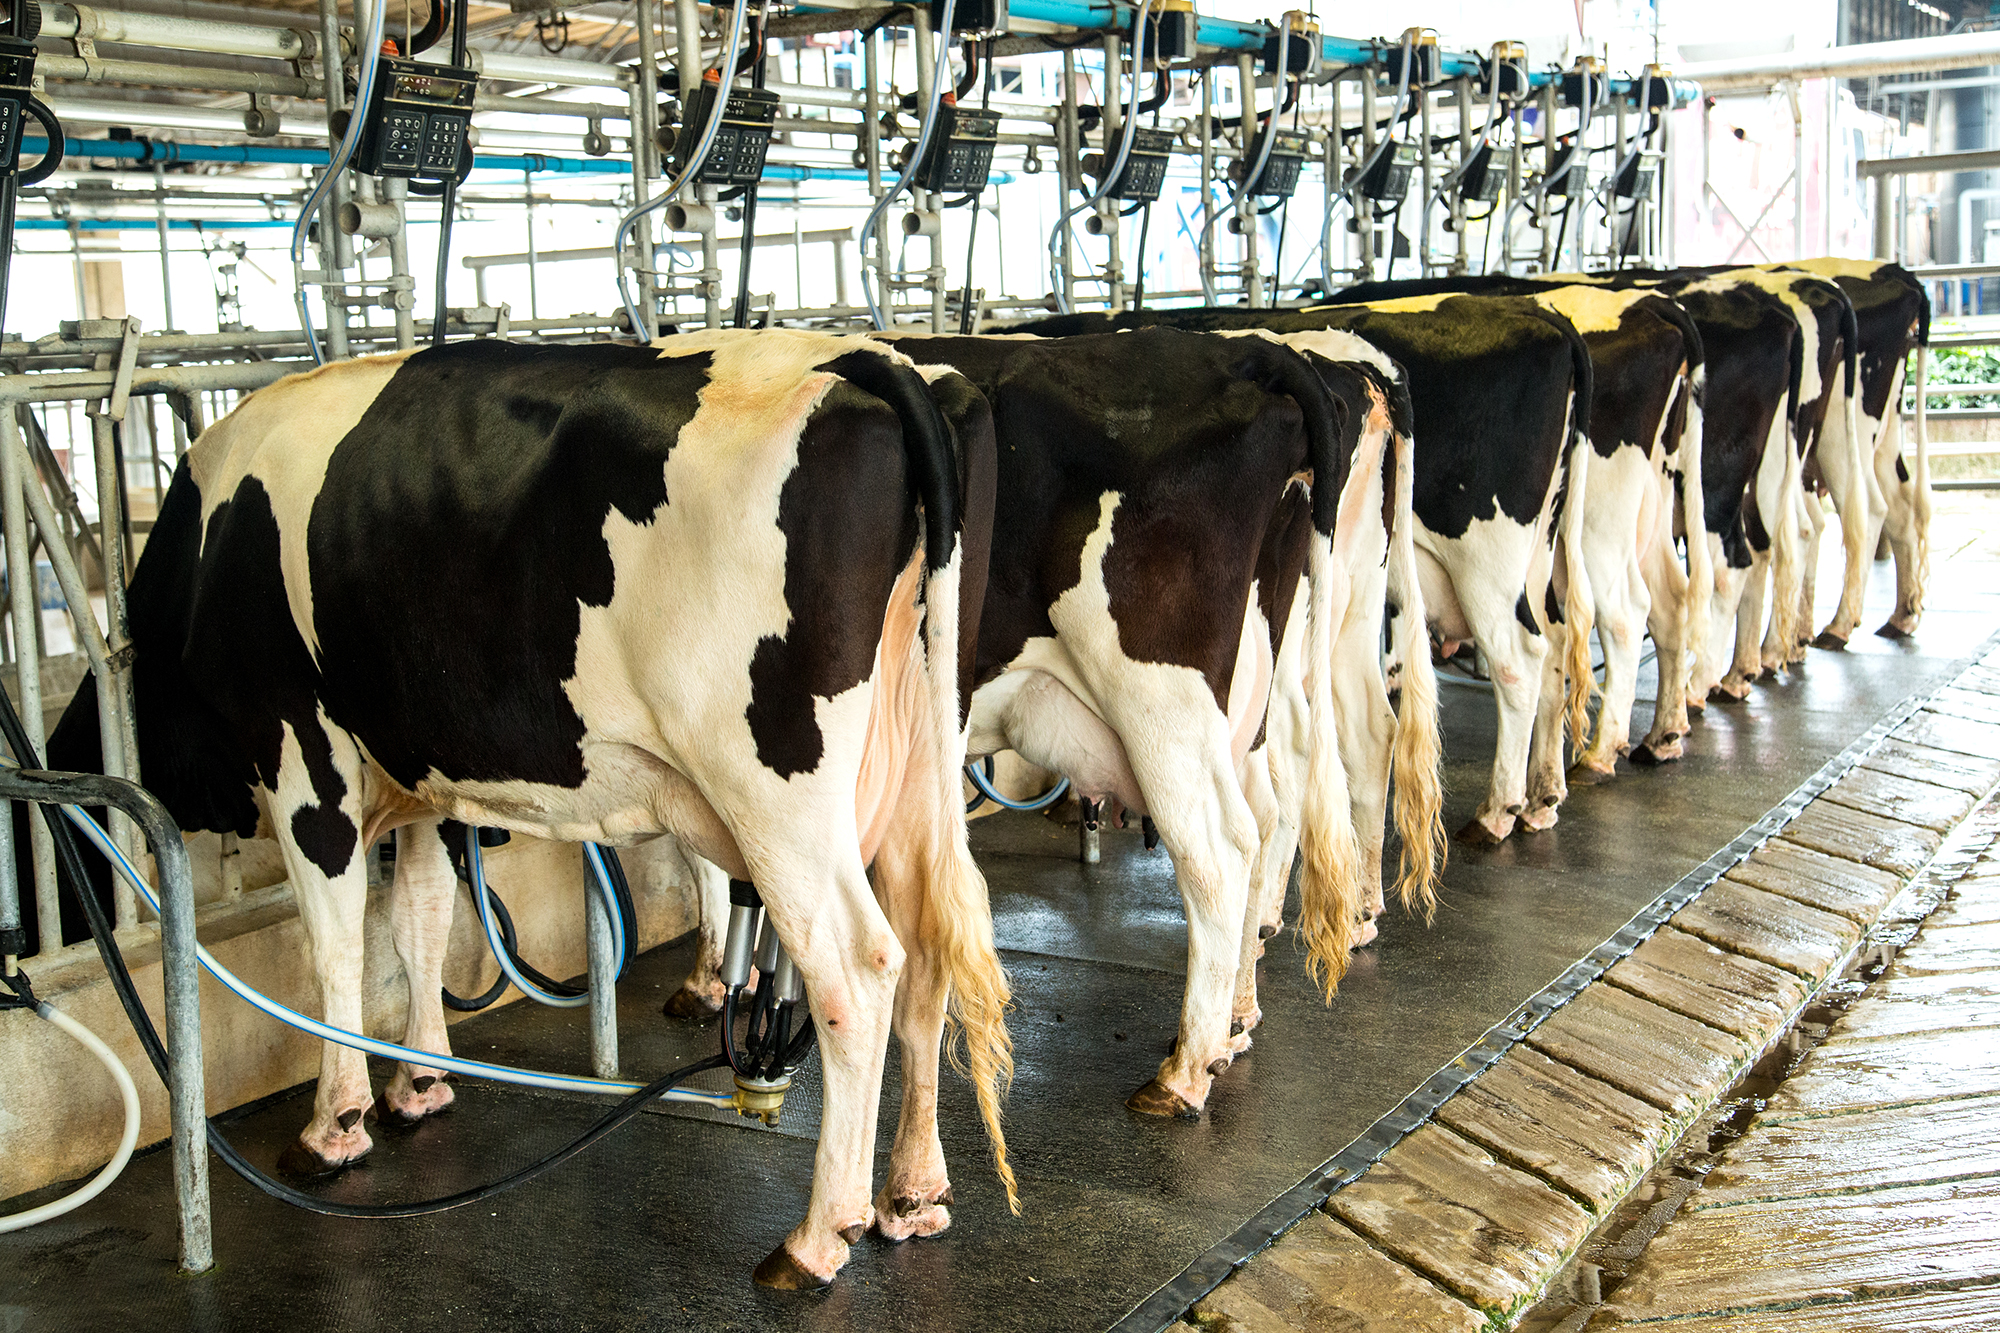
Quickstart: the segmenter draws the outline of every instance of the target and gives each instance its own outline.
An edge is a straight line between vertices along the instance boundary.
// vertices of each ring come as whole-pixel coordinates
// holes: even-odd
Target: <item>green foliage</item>
[[[1997,386],[1993,394],[1932,396],[1929,405],[1932,410],[2000,407],[2000,349],[1976,348],[1932,349],[1927,375],[1930,384],[1976,384]],[[1911,367],[1913,384],[1914,361]]]

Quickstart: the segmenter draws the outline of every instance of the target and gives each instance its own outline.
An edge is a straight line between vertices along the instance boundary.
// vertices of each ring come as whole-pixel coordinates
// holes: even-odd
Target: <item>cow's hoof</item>
[[[722,1006],[719,1002],[711,1002],[704,994],[684,986],[672,994],[662,1006],[662,1012],[666,1017],[683,1020],[703,1021],[720,1014]]]
[[[1725,703],[1740,703],[1748,698],[1750,692],[1747,682],[1739,688],[1728,684],[1720,684],[1711,688],[1708,695],[1709,700]]]
[[[1907,639],[1913,636],[1914,629],[1898,623],[1898,619],[1892,618],[1875,631],[1877,636],[1892,641],[1898,641]]]
[[[1456,841],[1465,846],[1496,846],[1506,841],[1506,833],[1498,833],[1476,818],[1464,826],[1454,836]]]
[[[1379,936],[1379,925],[1375,919],[1370,918],[1357,923],[1355,936],[1350,945],[1351,950],[1361,949],[1375,942]]]
[[[276,1165],[279,1176],[294,1180],[310,1180],[323,1178],[338,1173],[359,1162],[368,1152],[368,1147],[363,1147],[357,1155],[337,1159],[329,1158],[307,1144],[301,1139],[288,1144],[279,1154]]]
[[[1585,763],[1578,763],[1569,769],[1566,780],[1574,785],[1599,785],[1613,780],[1616,776],[1615,764],[1609,764],[1602,767]]]
[[[1629,759],[1636,765],[1657,766],[1684,758],[1685,748],[1681,737],[1676,734],[1667,736],[1658,742],[1644,743],[1634,747]]]
[[[392,1082],[379,1109],[382,1122],[394,1126],[408,1126],[428,1117],[445,1111],[455,1101],[455,1093],[447,1082],[435,1075],[424,1075],[410,1081],[406,1092],[399,1087],[400,1079]]]
[[[1133,1094],[1125,1102],[1128,1109],[1138,1114],[1165,1119],[1199,1119],[1199,1109],[1165,1086],[1155,1077]]]
[[[757,1285],[776,1290],[805,1291],[825,1289],[831,1285],[831,1275],[821,1277],[800,1264],[782,1244],[756,1266],[752,1276]]]
[[[927,1199],[920,1193],[907,1193],[891,1199],[886,1189],[876,1202],[872,1228],[880,1237],[895,1243],[914,1238],[926,1238],[942,1234],[952,1224],[948,1206],[953,1200],[949,1185]]]
[[[1542,832],[1555,826],[1559,818],[1559,812],[1556,806],[1552,804],[1538,807],[1522,814],[1520,821],[1521,827],[1530,832]]]
[[[1831,651],[1840,651],[1845,650],[1848,644],[1847,636],[1837,634],[1830,628],[1821,632],[1817,637],[1812,640],[1812,646],[1822,650]]]

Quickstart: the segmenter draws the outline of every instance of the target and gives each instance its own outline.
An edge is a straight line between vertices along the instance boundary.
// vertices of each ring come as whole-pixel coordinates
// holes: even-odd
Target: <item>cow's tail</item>
[[[1437,684],[1428,640],[1427,615],[1417,571],[1413,506],[1414,457],[1413,438],[1408,430],[1392,431],[1395,465],[1394,530],[1390,533],[1388,591],[1401,616],[1396,647],[1403,671],[1392,752],[1396,823],[1402,846],[1398,891],[1406,911],[1422,910],[1428,923],[1436,906],[1435,889],[1446,859],[1448,844],[1444,828],[1440,729]],[[1408,392],[1399,381],[1397,392]]]
[[[1000,1106],[1013,1073],[1011,1042],[1005,1023],[1011,988],[995,947],[987,885],[968,848],[960,781],[966,747],[960,707],[960,595],[965,563],[959,472],[953,434],[928,385],[909,359],[883,348],[843,356],[829,368],[892,407],[901,423],[907,460],[922,505],[925,569],[923,589],[925,682],[932,722],[928,737],[937,778],[935,834],[925,886],[940,968],[949,987],[947,1057],[972,1083],[1011,1211],[1020,1212],[1016,1181],[1007,1156]]]
[[[1782,472],[1776,504],[1763,516],[1771,549],[1771,633],[1788,654],[1797,639],[1799,605],[1802,594],[1802,570],[1800,528],[1802,485],[1801,441],[1796,427],[1804,404],[1802,388],[1803,364],[1803,342],[1793,339],[1793,387],[1787,405]]]
[[[1560,522],[1564,548],[1566,591],[1563,608],[1565,635],[1566,714],[1573,743],[1580,748],[1589,743],[1588,705],[1597,684],[1591,666],[1589,639],[1594,620],[1594,606],[1585,559],[1583,536],[1589,460],[1592,449],[1588,433],[1594,390],[1593,370],[1587,346],[1568,321],[1547,311],[1559,323],[1568,345],[1572,366],[1572,387],[1566,467],[1559,497],[1561,504]]]
[[[1679,500],[1687,547],[1686,564],[1688,587],[1684,603],[1683,643],[1691,660],[1705,661],[1711,632],[1714,590],[1713,556],[1707,539],[1703,463],[1703,388],[1706,370],[1692,365],[1684,377],[1681,393],[1684,408],[1678,445]]]
[[[1346,609],[1351,582],[1334,549],[1334,532],[1345,462],[1334,400],[1306,358],[1279,343],[1249,338],[1252,349],[1245,373],[1270,390],[1293,398],[1302,413],[1314,482],[1311,495],[1312,534],[1308,559],[1308,635],[1304,674],[1307,692],[1307,774],[1300,828],[1302,865],[1299,933],[1306,946],[1308,973],[1330,999],[1345,972],[1365,897],[1360,847],[1354,827],[1348,779],[1338,748],[1332,682],[1335,640]]]
[[[1920,382],[1916,408],[1916,454],[1912,503],[1913,507],[1916,572],[1911,584],[1909,613],[1914,617],[1922,613],[1930,560],[1929,538],[1933,509],[1933,499],[1929,454],[1928,409],[1926,400],[1927,382]],[[1926,340],[1916,348],[1921,381],[1927,381],[1929,350],[1927,339],[1929,302],[1926,296],[1924,307],[1926,314],[1924,329]]]

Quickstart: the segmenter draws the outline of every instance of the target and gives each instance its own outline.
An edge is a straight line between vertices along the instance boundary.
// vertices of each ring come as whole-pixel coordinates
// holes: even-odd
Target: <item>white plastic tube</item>
[[[1065,293],[1061,263],[1061,237],[1076,214],[1095,207],[1101,201],[1123,173],[1135,135],[1143,65],[1144,34],[1152,0],[1140,0],[1131,38],[1130,85],[1121,136],[1115,157],[1108,162],[1096,188],[1083,202],[1069,207],[1061,216],[1049,235],[1048,246],[1050,272],[1055,300],[1061,314],[1071,313],[1071,307]],[[1285,55],[1281,36],[1279,63],[1281,83]],[[1274,103],[1273,118],[1275,130],[1276,107]],[[1270,149],[1267,140],[1265,154]]]
[[[347,128],[326,169],[304,202],[294,226],[290,250],[295,280],[295,303],[310,352],[318,365],[326,363],[309,312],[304,271],[304,252],[312,219],[317,215],[325,195],[350,160],[364,130],[382,44],[386,0],[374,2],[368,31],[362,41],[356,100],[350,112]]]
[[[486,1079],[551,1090],[623,1097],[644,1088],[646,1084],[520,1070],[452,1055],[427,1052],[340,1029],[300,1013],[250,987],[198,943],[197,956],[204,969],[223,986],[260,1011],[306,1034],[392,1061],[400,1061]],[[65,816],[97,847],[156,913],[160,909],[156,892],[97,823],[78,806],[60,806]],[[733,1107],[733,1094],[676,1088],[663,1095],[663,1100],[703,1104],[723,1108]]]
[[[937,37],[938,46],[932,67],[931,90],[920,125],[919,133],[903,169],[894,183],[878,200],[855,233],[860,260],[860,279],[873,326],[879,332],[888,328],[879,297],[873,286],[867,252],[869,242],[875,235],[876,225],[889,206],[909,185],[924,158],[933,135],[944,86],[950,81],[949,53],[952,47],[956,0],[944,0]]]
[[[483,851],[478,841],[478,829],[468,826],[466,833],[466,858],[479,920],[489,947],[503,974],[527,997],[546,1006],[558,1008],[577,1008],[589,1004],[589,991],[571,997],[554,994],[534,984],[518,968],[505,946],[504,938],[497,924],[483,870]],[[610,921],[613,939],[614,975],[623,970],[627,955],[627,943],[624,936],[622,914],[609,882],[608,872],[596,847],[586,843],[584,856],[593,873],[591,890],[601,895]]]
[[[85,1026],[43,1001],[37,1004],[34,1012],[75,1039],[95,1056],[116,1082],[123,1102],[124,1128],[117,1148],[109,1162],[86,1184],[60,1199],[0,1218],[0,1233],[18,1231],[69,1213],[98,1196],[120,1175],[136,1146],[141,1124],[141,1107],[134,1080],[114,1051]]]

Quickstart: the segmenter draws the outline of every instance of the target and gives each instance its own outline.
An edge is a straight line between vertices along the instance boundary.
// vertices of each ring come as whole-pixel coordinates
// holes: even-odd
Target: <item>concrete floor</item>
[[[796,1094],[778,1133],[682,1112],[645,1116],[573,1164],[486,1207],[405,1222],[338,1222],[284,1209],[215,1168],[218,1268],[198,1280],[177,1278],[165,1154],[137,1159],[113,1191],[75,1215],[0,1241],[0,1331],[101,1327],[112,1321],[181,1328],[736,1329],[1104,1329],[1396,1106],[1405,1095],[1754,820],[1902,699],[1925,688],[2000,626],[2000,506],[1980,495],[1940,496],[1932,604],[1919,639],[1898,645],[1863,635],[1846,654],[1814,653],[1796,678],[1763,685],[1747,704],[1709,708],[1680,763],[1573,792],[1558,828],[1485,852],[1454,851],[1435,927],[1391,913],[1379,943],[1359,956],[1330,1011],[1312,994],[1287,935],[1264,963],[1259,1042],[1218,1084],[1200,1123],[1153,1124],[1129,1115],[1121,1100],[1149,1077],[1174,1033],[1185,947],[1180,909],[1164,853],[1145,853],[1136,834],[1107,833],[1102,866],[1076,864],[1074,834],[1027,815],[981,821],[974,834],[1018,996],[1012,1025],[1019,1069],[1008,1130],[1025,1214],[1008,1218],[965,1085],[948,1078],[941,1119],[957,1197],[954,1228],[940,1239],[894,1247],[864,1239],[832,1292],[801,1298],[754,1289],[748,1272],[803,1213],[813,1152],[811,1096]],[[453,1113],[408,1132],[381,1130],[370,1162],[325,1187],[353,1201],[430,1196],[494,1177],[568,1137],[599,1112],[594,1102],[467,1084]],[[641,1077],[713,1048],[713,1032],[669,1025],[656,1010],[686,965],[684,943],[642,958],[621,990],[624,1067]],[[581,1017],[521,1006],[453,1029],[460,1051],[546,1067],[586,1067]],[[1475,687],[1444,688],[1449,828],[1469,819],[1485,781],[1494,730],[1490,699]],[[228,1133],[266,1164],[308,1117],[309,1088],[235,1115]],[[1873,625],[1893,598],[1887,567],[1876,568],[1869,599]]]

